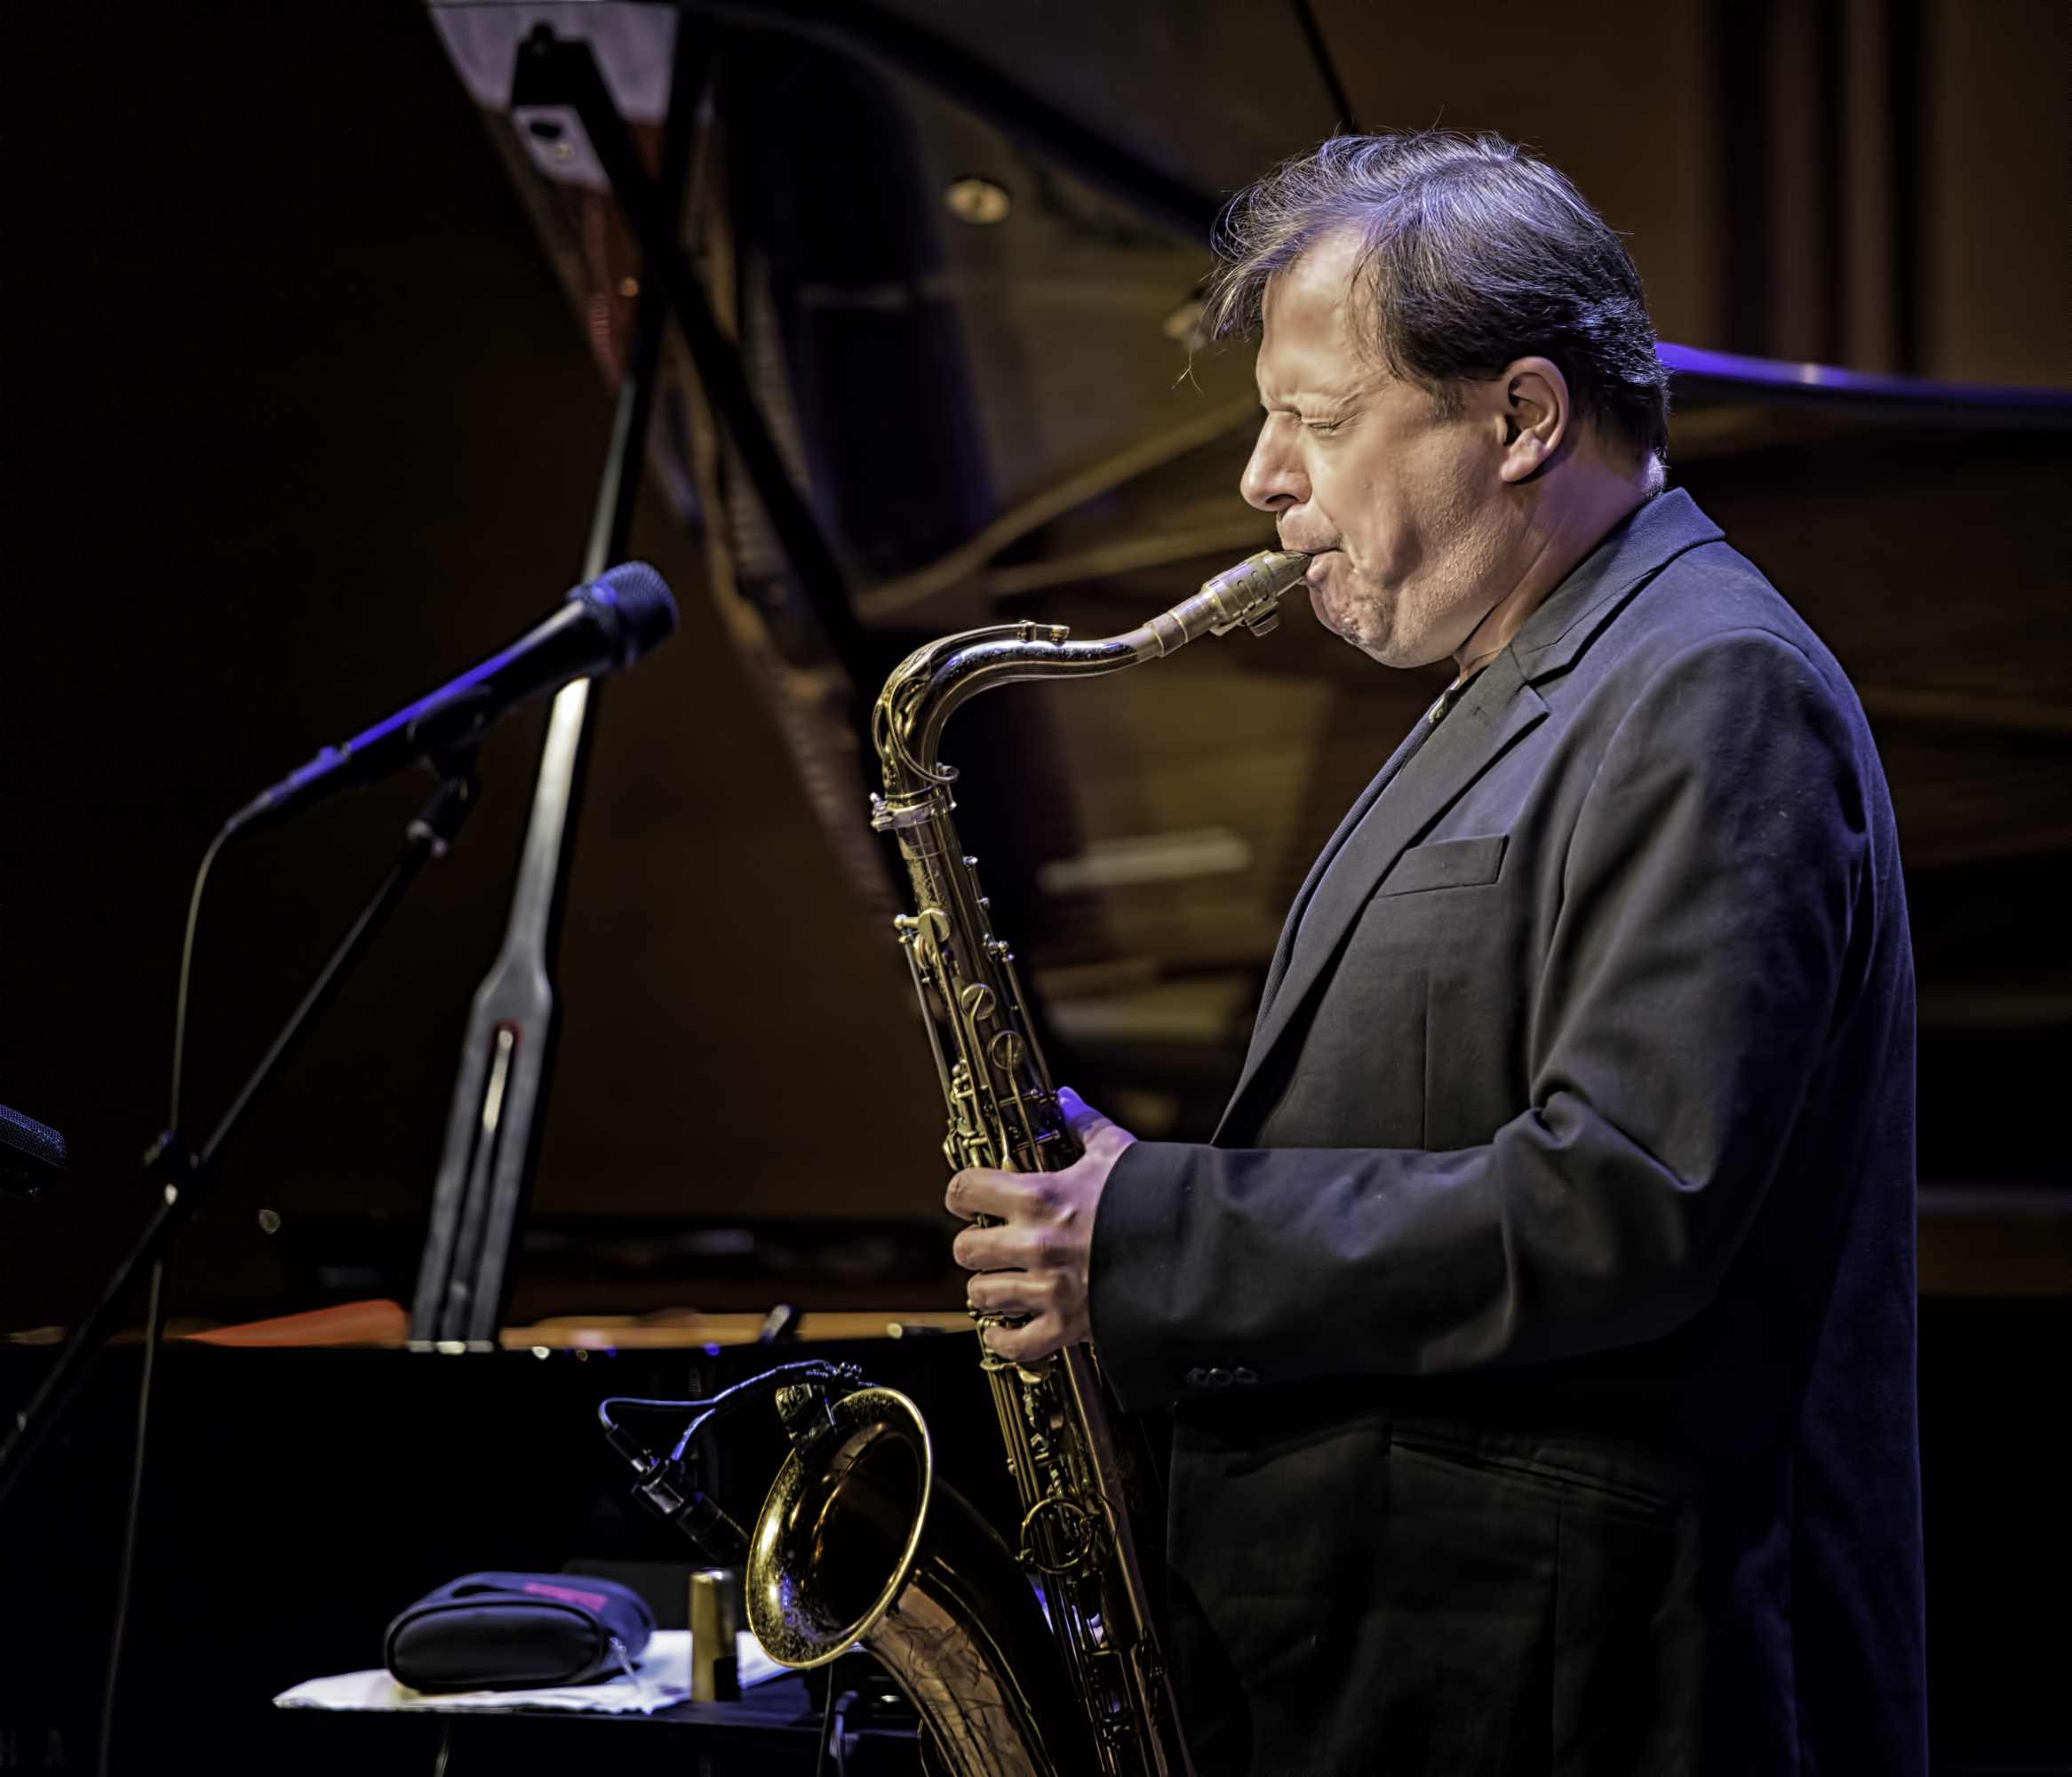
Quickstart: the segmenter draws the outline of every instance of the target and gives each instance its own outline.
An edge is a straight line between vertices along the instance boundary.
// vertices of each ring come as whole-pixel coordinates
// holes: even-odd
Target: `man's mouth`
[[[1336,546],[1319,545],[1306,547],[1292,542],[1284,542],[1282,546],[1292,553],[1305,554],[1309,558],[1303,578],[1305,583],[1311,582],[1326,558],[1337,553]]]

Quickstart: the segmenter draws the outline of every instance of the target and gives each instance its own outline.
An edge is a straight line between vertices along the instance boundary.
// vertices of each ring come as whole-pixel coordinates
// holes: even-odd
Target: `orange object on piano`
[[[394,1300],[377,1298],[183,1335],[190,1341],[227,1346],[309,1347],[314,1346],[368,1346],[401,1347],[408,1340],[409,1313]]]

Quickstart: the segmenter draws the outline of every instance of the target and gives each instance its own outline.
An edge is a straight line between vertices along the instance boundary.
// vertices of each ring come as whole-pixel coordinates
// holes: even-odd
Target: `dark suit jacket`
[[[1644,506],[1559,586],[1438,727],[1406,743],[1349,814],[1298,895],[1271,971],[1243,1077],[1212,1146],[1139,1143],[1112,1172],[1094,1231],[1091,1319],[1104,1371],[1126,1406],[1175,1405],[1171,1553],[1183,1697],[1201,1741],[1258,1769],[1375,1769],[1376,1746],[1424,1745],[1428,1768],[1553,1768],[1913,1773],[1925,1769],[1918,1485],[1913,1401],[1913,984],[1893,816],[1861,708],[1828,649],[1684,493]],[[1545,1619],[1507,1658],[1547,1665],[1526,1700],[1483,1698],[1446,1650],[1494,1610]],[[1606,1696],[1653,1685],[1655,1750],[1605,1754]],[[1501,1750],[1442,1752],[1446,1709],[1518,1714]],[[1656,1524],[1652,1554],[1608,1556],[1626,1529],[1578,1528],[1607,1500],[1618,1525]],[[1558,1650],[1581,1635],[1627,1648],[1593,1677]],[[1530,1493],[1471,1506],[1477,1476]]]

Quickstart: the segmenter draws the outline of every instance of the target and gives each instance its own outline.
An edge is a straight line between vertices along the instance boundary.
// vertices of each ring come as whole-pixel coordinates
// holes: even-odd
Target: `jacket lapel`
[[[1481,674],[1457,706],[1418,747],[1415,732],[1355,805],[1306,882],[1282,938],[1242,1076],[1223,1121],[1231,1126],[1264,1062],[1288,1031],[1381,881],[1396,861],[1481,774],[1548,714],[1545,704],[1524,680],[1515,656],[1507,650]]]
[[[1287,969],[1296,935],[1302,929],[1313,894],[1349,836],[1356,830],[1373,804],[1428,737],[1426,719],[1423,716],[1353,804],[1319,854],[1297,892],[1279,937],[1263,992],[1259,1017],[1263,1025]]]
[[[1527,620],[1507,650],[1487,667],[1456,707],[1429,737],[1415,728],[1350,810],[1303,881],[1277,946],[1244,1069],[1214,1140],[1220,1142],[1249,1112],[1245,1101],[1274,1050],[1300,1022],[1299,1016],[1383,875],[1456,798],[1519,737],[1549,714],[1534,685],[1572,665],[1643,585],[1678,555],[1724,536],[1683,490],[1676,489],[1646,503],[1600,545]]]
[[[1641,508],[1586,559],[1526,621],[1510,645],[1527,683],[1535,683],[1573,665],[1639,589],[1683,553],[1723,538],[1724,533],[1700,510],[1684,490],[1664,492]]]

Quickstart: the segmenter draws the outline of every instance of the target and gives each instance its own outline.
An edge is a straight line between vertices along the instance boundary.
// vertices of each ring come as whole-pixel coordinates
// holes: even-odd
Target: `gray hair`
[[[1520,356],[1542,355],[1560,368],[1577,402],[1614,441],[1658,460],[1668,443],[1668,373],[1658,359],[1640,277],[1621,239],[1558,170],[1498,136],[1430,131],[1332,138],[1312,152],[1289,160],[1235,197],[1216,225],[1219,267],[1209,283],[1201,330],[1210,338],[1258,330],[1268,283],[1325,236],[1352,228],[1362,237],[1352,280],[1372,300],[1380,358],[1392,374],[1423,386],[1450,405],[1453,385],[1492,379]]]

